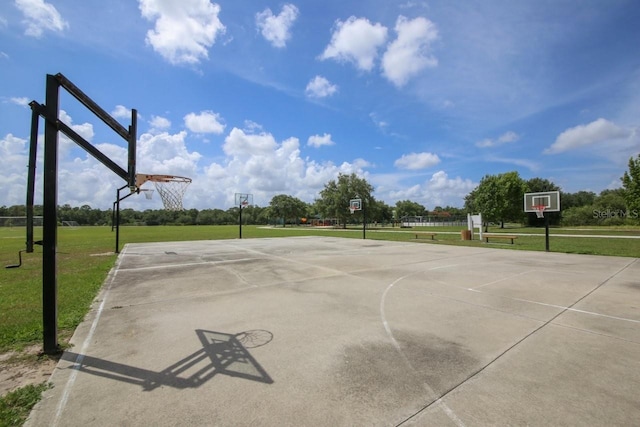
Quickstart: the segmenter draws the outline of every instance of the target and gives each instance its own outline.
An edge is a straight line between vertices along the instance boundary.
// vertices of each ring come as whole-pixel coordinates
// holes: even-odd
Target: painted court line
[[[552,304],[535,301],[524,299],[505,296],[499,295],[492,293],[470,288],[469,291],[475,292],[498,297],[512,300],[522,302],[539,305],[547,307],[556,308],[565,311],[575,312],[589,315],[607,318],[622,321],[640,324],[640,320],[625,318],[598,313],[585,310],[576,309],[570,307]]]
[[[392,332],[385,315],[385,302],[387,294],[394,286],[396,284],[408,277],[422,272],[424,271],[418,271],[401,277],[388,285],[382,295],[380,303],[380,315],[383,326],[393,345],[401,356],[409,368],[415,372],[416,370],[408,359],[395,338]],[[459,427],[465,427],[464,423],[454,412],[441,398],[438,398],[434,403]],[[433,397],[437,397],[437,395],[433,389],[425,382],[421,381],[423,388]],[[434,267],[427,270],[433,270],[450,267],[451,266],[442,266],[438,267]],[[415,413],[417,414],[423,410],[424,408]],[[408,420],[406,418],[401,424]]]
[[[501,282],[507,280],[530,273],[535,270],[529,270],[524,272],[519,273],[500,279],[496,280],[477,286],[473,288],[469,288],[467,289],[473,291],[475,290],[487,286]]]
[[[127,248],[126,244],[125,246],[120,256],[119,256],[110,276],[109,284],[101,296],[102,300],[99,306],[89,332],[84,341],[72,368],[72,370],[64,389],[63,394],[58,404],[54,418],[51,425],[56,427],[60,421],[60,417],[66,406],[70,392],[74,384],[85,354],[92,340],[106,302],[110,290],[119,270],[120,261],[124,258]]]
[[[125,268],[118,270],[122,272],[129,271],[136,271],[156,269],[169,268],[177,268],[190,266],[205,265],[227,264],[231,263],[248,261],[255,260],[255,258],[242,258],[238,259],[217,261],[204,261],[187,263],[173,264],[168,264],[149,266],[143,267]]]

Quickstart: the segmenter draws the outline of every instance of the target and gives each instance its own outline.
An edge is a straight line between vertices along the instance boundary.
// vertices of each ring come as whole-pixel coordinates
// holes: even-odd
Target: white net
[[[542,205],[538,205],[540,206],[534,206],[532,207],[536,210],[535,211],[537,218],[544,218],[544,211],[546,206]]]
[[[146,198],[152,198],[153,190],[145,190],[140,188],[144,183],[149,181],[153,182],[156,190],[160,195],[165,209],[175,211],[184,210],[183,203],[183,197],[187,188],[192,181],[191,178],[170,175],[144,174],[136,174],[136,187],[145,192]]]
[[[167,210],[183,210],[183,197],[186,190],[191,181],[180,180],[176,181],[154,182],[155,187],[159,194],[163,202],[164,208]]]

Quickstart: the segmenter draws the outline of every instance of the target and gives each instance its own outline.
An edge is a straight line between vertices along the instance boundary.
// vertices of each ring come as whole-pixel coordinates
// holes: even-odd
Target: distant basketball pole
[[[364,205],[363,200],[357,196],[355,197],[358,197],[354,199],[350,199],[349,204],[349,209],[351,213],[352,214],[353,214],[357,211],[362,211],[363,215],[363,239],[366,239],[366,217]]]
[[[550,252],[549,237],[549,217],[544,215],[544,212],[560,212],[560,191],[549,191],[547,192],[525,193],[524,196],[524,211],[536,213],[537,218],[544,218],[545,224],[545,251]]]
[[[242,213],[243,209],[253,204],[253,195],[245,193],[235,193],[235,203],[239,208],[239,239],[242,239]]]

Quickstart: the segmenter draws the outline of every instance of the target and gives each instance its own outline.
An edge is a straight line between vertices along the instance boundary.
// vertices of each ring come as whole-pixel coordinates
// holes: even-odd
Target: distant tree
[[[488,222],[500,222],[502,229],[505,221],[521,221],[523,217],[523,198],[527,188],[525,181],[519,176],[518,172],[514,171],[496,175],[487,175],[483,177],[479,184],[465,199],[465,208],[470,212],[478,212],[482,213],[483,221]]]
[[[374,204],[375,209],[370,209],[371,214],[367,214],[371,221],[384,224],[391,222],[393,219],[393,208],[382,201],[375,201]]]
[[[526,181],[526,185],[527,189],[526,192],[541,192],[556,191],[560,191],[560,187],[548,180],[543,178],[535,177],[537,178],[532,178]]]
[[[346,224],[349,219],[357,219],[362,217],[362,212],[358,212],[352,217],[349,211],[349,200],[359,197],[364,204],[365,210],[371,208],[372,204],[376,200],[372,197],[373,187],[364,179],[359,177],[354,173],[348,175],[339,173],[337,180],[332,180],[328,182],[320,193],[320,198],[315,202],[325,218],[337,218],[340,223],[346,228]]]
[[[628,165],[628,171],[626,171],[621,179],[624,190],[624,198],[629,217],[636,217],[632,219],[639,220],[638,216],[640,215],[640,154],[638,154],[637,158],[630,157]]]
[[[593,221],[598,225],[621,225],[629,222],[633,222],[633,217],[628,217],[628,212],[625,201],[623,187],[616,189],[606,189],[600,192],[593,204],[589,206]]]
[[[215,224],[215,218],[214,211],[210,209],[204,209],[200,211],[199,211],[198,215],[196,219],[196,224],[201,225],[211,225]]]
[[[562,214],[561,224],[564,226],[573,226],[596,225],[598,224],[598,219],[594,212],[593,206],[574,206],[566,209],[563,209]]]
[[[622,210],[626,208],[625,190],[622,187],[617,189],[608,189],[602,190],[599,194],[595,199],[592,205],[599,208],[608,208]]]
[[[295,223],[300,218],[306,215],[307,205],[301,200],[289,195],[282,194],[272,197],[269,208],[271,212],[275,217],[283,219],[283,227],[286,225],[287,219],[292,219]]]
[[[396,202],[396,212],[399,219],[406,216],[421,216],[425,215],[426,208],[422,205],[416,202],[413,202],[409,200],[404,200]]]
[[[563,211],[572,207],[590,206],[594,204],[596,197],[596,193],[589,191],[579,191],[575,193],[561,193],[561,207]]]

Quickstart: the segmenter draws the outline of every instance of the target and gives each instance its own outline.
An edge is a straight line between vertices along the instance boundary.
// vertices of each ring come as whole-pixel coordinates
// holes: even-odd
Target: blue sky
[[[463,199],[485,175],[517,170],[524,179],[538,177],[551,180],[567,192],[618,188],[630,157],[640,153],[640,3],[634,0],[588,1],[442,1],[340,0],[279,2],[187,0],[6,0],[0,7],[0,205],[24,204],[31,99],[44,103],[46,74],[62,73],[126,126],[133,107],[139,111],[138,172],[186,176],[194,179],[183,200],[186,208],[231,208],[235,192],[253,193],[255,205],[266,206],[275,194],[290,194],[310,203],[337,173],[356,173],[375,186],[374,197],[392,205],[407,198],[431,209],[438,205],[463,206]],[[109,209],[123,181],[63,137],[60,144],[59,203]],[[69,96],[63,95],[60,105],[62,119],[111,158],[125,167],[126,144]],[[126,208],[161,209],[161,200],[137,196],[126,199]],[[41,164],[38,170],[37,202],[42,201]]]

